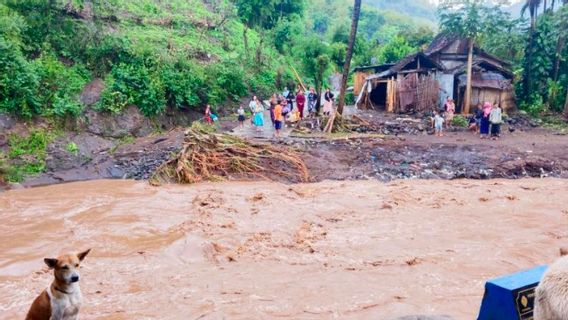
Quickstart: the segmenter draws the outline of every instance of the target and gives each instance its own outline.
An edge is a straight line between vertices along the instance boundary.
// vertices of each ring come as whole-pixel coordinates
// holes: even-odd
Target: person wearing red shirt
[[[304,109],[306,98],[302,90],[299,90],[299,91],[296,97],[296,102],[298,110],[300,115],[300,119],[303,119]]]

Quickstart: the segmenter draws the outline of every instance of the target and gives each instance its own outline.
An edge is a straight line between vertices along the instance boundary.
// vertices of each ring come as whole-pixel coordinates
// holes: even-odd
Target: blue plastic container
[[[535,289],[548,266],[544,265],[527,270],[497,278],[487,281],[485,285],[485,291],[480,310],[478,320],[533,320],[533,314]]]

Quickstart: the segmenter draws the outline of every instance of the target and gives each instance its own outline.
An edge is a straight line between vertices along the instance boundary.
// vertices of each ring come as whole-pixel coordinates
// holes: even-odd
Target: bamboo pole
[[[292,65],[291,68],[292,69],[294,74],[299,82],[305,93],[306,90],[307,91],[305,86],[296,70]]]

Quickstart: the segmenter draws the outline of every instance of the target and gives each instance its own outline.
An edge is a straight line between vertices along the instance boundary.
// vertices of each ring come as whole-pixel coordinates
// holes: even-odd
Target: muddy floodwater
[[[152,187],[143,182],[121,181],[91,181],[0,193],[0,319],[22,319],[35,296],[49,285],[52,276],[43,265],[43,258],[71,250],[93,249],[82,266],[80,285],[85,299],[81,319],[386,319],[415,314],[445,314],[457,319],[474,319],[477,315],[485,281],[490,278],[551,262],[558,257],[559,248],[568,245],[568,180],[552,179],[462,181],[429,180],[398,181],[385,184],[375,181],[327,182],[302,185],[287,185],[265,182],[238,182],[181,186]]]

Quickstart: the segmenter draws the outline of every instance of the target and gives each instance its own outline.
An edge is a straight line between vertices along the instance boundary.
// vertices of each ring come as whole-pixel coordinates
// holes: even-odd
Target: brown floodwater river
[[[52,278],[42,259],[64,252],[93,248],[83,264],[81,283],[84,298],[81,319],[389,319],[410,314],[446,314],[458,319],[476,318],[486,279],[553,261],[558,257],[559,247],[568,246],[568,180],[550,179],[477,181],[400,181],[384,184],[375,181],[325,182],[315,184],[287,185],[265,182],[240,182],[152,187],[143,182],[123,181],[91,181],[4,192],[0,196],[0,319],[22,319],[35,296],[48,286]]]

